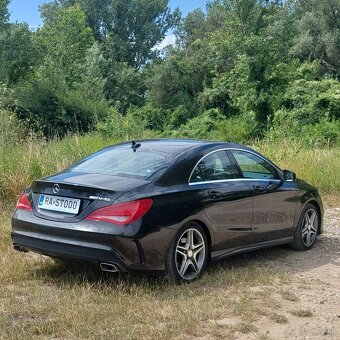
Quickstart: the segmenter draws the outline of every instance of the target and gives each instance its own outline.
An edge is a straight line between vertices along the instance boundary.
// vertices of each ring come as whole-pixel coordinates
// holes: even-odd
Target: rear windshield
[[[135,152],[129,147],[116,147],[98,153],[93,155],[71,168],[70,171],[112,175],[130,177],[142,178],[146,179],[150,177],[158,170],[165,165],[166,159],[170,156],[167,154],[152,150],[145,150],[139,149]]]

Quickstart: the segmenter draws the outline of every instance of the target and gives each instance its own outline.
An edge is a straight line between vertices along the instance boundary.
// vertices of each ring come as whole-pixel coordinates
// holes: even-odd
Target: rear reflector
[[[119,225],[126,225],[132,223],[136,221],[147,213],[147,212],[151,207],[153,202],[151,198],[134,201],[122,203],[114,204],[110,206],[98,209],[91,213],[86,219],[87,220],[106,222]]]
[[[30,203],[25,193],[26,192],[22,192],[17,202],[16,210],[17,209],[31,211],[32,211],[32,208]]]

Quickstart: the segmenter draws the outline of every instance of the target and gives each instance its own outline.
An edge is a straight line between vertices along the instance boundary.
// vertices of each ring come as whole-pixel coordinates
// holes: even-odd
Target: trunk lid
[[[119,197],[123,194],[136,188],[138,188],[149,183],[148,181],[140,179],[110,175],[82,173],[82,172],[67,171],[32,182],[31,187],[30,185],[33,212],[36,216],[47,219],[56,221],[75,222],[82,220],[94,210],[110,205]],[[73,214],[43,209],[38,207],[40,195],[47,195],[80,200],[79,213]]]

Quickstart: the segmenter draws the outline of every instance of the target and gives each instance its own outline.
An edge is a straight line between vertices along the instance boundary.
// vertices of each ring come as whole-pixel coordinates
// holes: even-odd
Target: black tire
[[[316,241],[320,226],[320,217],[318,211],[313,204],[307,204],[304,209],[303,209],[294,233],[294,240],[290,245],[292,249],[303,251],[310,250],[314,245]],[[309,217],[309,222],[313,217],[313,227],[310,222],[307,227],[308,222],[307,213]]]
[[[206,268],[209,253],[209,249],[206,234],[200,225],[194,222],[189,222],[179,229],[170,244],[165,261],[166,270],[170,277],[178,284],[187,282],[188,283],[200,277]]]

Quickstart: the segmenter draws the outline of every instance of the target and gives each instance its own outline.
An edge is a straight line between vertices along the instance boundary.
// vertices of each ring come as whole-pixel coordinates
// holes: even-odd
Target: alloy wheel
[[[318,225],[318,220],[316,211],[314,209],[311,209],[307,210],[304,216],[301,232],[302,238],[303,243],[308,247],[312,245],[315,241],[317,235]]]
[[[182,234],[177,243],[175,255],[175,261],[177,270],[179,275],[185,280],[191,280],[199,275],[203,267],[206,254],[206,248],[204,238],[199,230],[193,228],[188,229]]]

